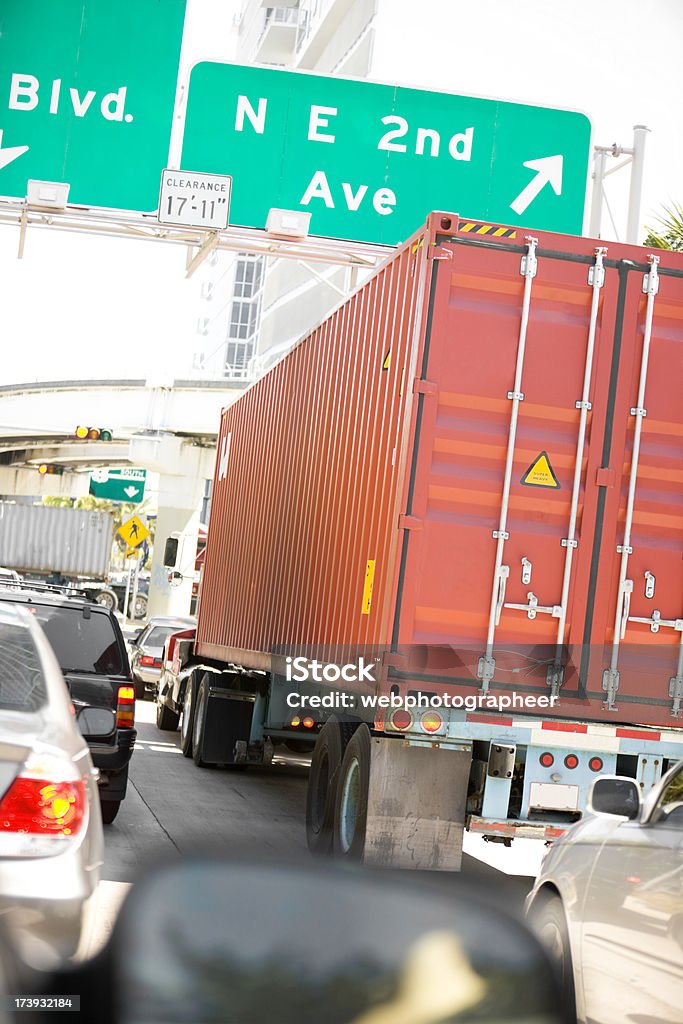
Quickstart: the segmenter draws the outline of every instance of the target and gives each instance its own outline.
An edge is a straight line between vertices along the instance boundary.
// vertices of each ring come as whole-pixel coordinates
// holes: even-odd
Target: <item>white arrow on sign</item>
[[[556,155],[525,162],[523,166],[536,171],[536,175],[516,198],[510,203],[510,207],[519,215],[523,214],[530,204],[535,200],[546,184],[550,184],[555,194],[560,196],[562,188],[563,155]]]
[[[128,487],[124,489],[124,494],[131,499],[139,493],[139,489],[132,486],[128,486]]]
[[[3,130],[0,128],[0,169],[28,151],[29,147],[27,146],[19,146],[2,148],[2,140]]]

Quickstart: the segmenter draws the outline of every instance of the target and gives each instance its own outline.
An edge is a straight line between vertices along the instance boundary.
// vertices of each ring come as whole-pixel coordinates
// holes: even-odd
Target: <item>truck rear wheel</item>
[[[360,723],[340,720],[334,714],[326,722],[318,737],[313,754],[308,780],[306,818],[306,832],[308,848],[313,853],[322,855],[332,853],[333,843],[334,810],[338,776],[345,750]]]
[[[173,732],[177,730],[180,718],[180,714],[176,712],[164,705],[157,698],[156,713],[156,725],[159,730]]]
[[[371,749],[371,737],[368,727],[363,724],[355,732],[348,744],[341,766],[336,792],[333,837],[333,848],[336,856],[353,860],[362,860],[365,842]]]
[[[192,675],[186,680],[184,693],[180,735],[180,744],[183,755],[188,758],[192,756],[192,744],[194,717],[195,676]]]

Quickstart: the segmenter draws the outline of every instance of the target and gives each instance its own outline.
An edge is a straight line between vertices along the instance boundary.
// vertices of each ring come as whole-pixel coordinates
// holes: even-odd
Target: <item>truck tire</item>
[[[116,611],[118,608],[118,599],[116,594],[113,590],[106,588],[96,592],[94,598],[94,602],[112,611]]]
[[[109,801],[101,800],[100,804],[103,824],[111,824],[115,819],[120,808],[121,801]]]
[[[188,758],[192,756],[192,742],[194,719],[195,699],[194,701],[196,677],[193,673],[186,681],[183,702],[183,708],[181,721],[180,738],[181,749],[184,756]]]
[[[354,733],[346,748],[339,775],[336,791],[333,836],[333,850],[336,857],[359,861],[363,858],[366,831],[371,749],[371,736],[367,725],[363,724]]]
[[[325,724],[318,737],[313,753],[308,781],[306,815],[306,832],[308,848],[313,854],[324,855],[332,853],[333,839],[334,809],[338,776],[345,750],[360,723],[342,720],[333,714]]]
[[[148,599],[146,595],[137,594],[134,606],[134,620],[140,620],[146,618]]]
[[[192,755],[195,765],[202,768],[214,767],[203,759],[203,734],[209,699],[209,680],[205,673],[200,681],[195,702],[195,708],[192,731]]]
[[[567,1014],[567,1020],[576,1020],[575,990],[571,950],[564,908],[559,896],[541,894],[529,910],[529,918],[533,929],[547,952],[555,967],[562,997],[562,1006]]]
[[[156,726],[161,731],[174,732],[177,730],[180,718],[180,714],[167,707],[157,700],[156,709]]]

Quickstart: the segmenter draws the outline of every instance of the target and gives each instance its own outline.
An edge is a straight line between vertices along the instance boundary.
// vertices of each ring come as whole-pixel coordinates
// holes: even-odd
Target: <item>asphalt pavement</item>
[[[237,772],[222,768],[200,769],[180,751],[179,733],[160,732],[155,725],[155,704],[138,700],[136,708],[137,744],[131,763],[127,796],[113,825],[105,826],[105,859],[100,886],[89,911],[81,955],[90,956],[109,938],[120,905],[136,880],[166,860],[207,851],[236,852],[251,850],[297,861],[308,860],[304,823],[308,761],[280,750],[271,766]],[[481,838],[466,834],[464,843],[463,874],[482,882],[494,901],[519,914],[542,857],[543,847],[533,840],[516,840],[511,848],[485,843]]]

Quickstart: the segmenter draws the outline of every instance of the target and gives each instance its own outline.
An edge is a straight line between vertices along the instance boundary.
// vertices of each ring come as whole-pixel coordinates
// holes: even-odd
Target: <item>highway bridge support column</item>
[[[215,448],[194,445],[172,435],[164,434],[155,436],[137,436],[131,440],[131,457],[135,463],[159,474],[159,497],[154,549],[150,572],[150,585],[147,616],[169,615],[189,616],[195,567],[195,559],[201,507],[206,479],[213,476]],[[174,535],[179,536],[179,562],[176,568],[181,575],[177,582],[169,582],[169,570],[164,565],[164,553],[167,540]]]

